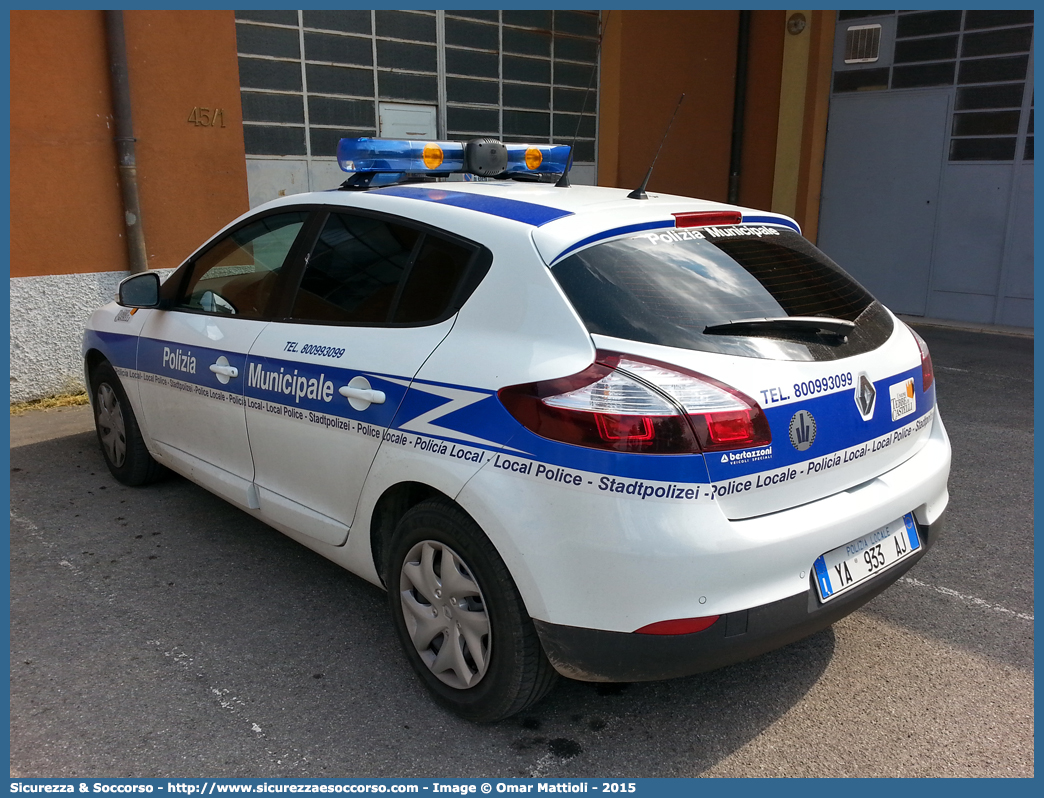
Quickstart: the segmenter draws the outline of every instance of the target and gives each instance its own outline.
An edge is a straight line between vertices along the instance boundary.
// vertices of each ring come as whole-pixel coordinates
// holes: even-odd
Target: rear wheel
[[[535,629],[507,569],[490,542],[471,518],[449,500],[439,499],[422,502],[403,516],[391,540],[386,575],[392,619],[411,665],[439,703],[464,718],[475,721],[494,721],[513,715],[541,699],[553,686],[558,676],[544,655]]]
[[[132,409],[119,379],[111,365],[106,360],[94,367],[91,376],[92,401],[98,439],[106,463],[113,476],[120,482],[129,486],[139,486],[155,481],[163,472],[163,467],[154,460],[147,450]]]

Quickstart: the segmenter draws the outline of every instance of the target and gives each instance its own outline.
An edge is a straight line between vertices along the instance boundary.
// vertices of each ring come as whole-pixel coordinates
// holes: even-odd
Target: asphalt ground
[[[904,579],[833,628],[755,660],[699,676],[658,683],[598,685],[562,681],[547,699],[522,716],[489,726],[464,722],[433,705],[410,670],[393,636],[383,593],[178,476],[144,489],[127,489],[110,478],[97,448],[88,408],[31,413],[11,420],[11,775],[15,777],[440,777],[951,776],[1033,776],[1033,342],[1031,338],[921,328],[933,352],[940,408],[954,447],[946,536]]]

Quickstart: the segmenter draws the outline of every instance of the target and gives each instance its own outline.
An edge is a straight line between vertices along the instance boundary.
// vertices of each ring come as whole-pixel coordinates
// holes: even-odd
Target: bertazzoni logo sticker
[[[772,448],[770,444],[769,446],[757,449],[752,449],[729,452],[723,454],[721,458],[721,463],[726,464],[747,463],[772,459]]]
[[[802,410],[794,414],[791,419],[789,429],[790,442],[798,452],[805,451],[811,447],[815,440],[817,427],[814,417],[808,411]]]

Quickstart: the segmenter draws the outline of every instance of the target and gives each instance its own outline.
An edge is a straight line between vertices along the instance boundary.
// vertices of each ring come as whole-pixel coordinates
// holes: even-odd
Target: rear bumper
[[[534,621],[546,654],[558,672],[567,677],[583,681],[624,682],[669,679],[711,670],[751,658],[801,639],[829,626],[862,606],[900,578],[934,545],[942,531],[945,515],[929,526],[918,524],[918,531],[924,543],[921,552],[897,564],[869,582],[824,604],[811,581],[807,591],[778,601],[729,613],[702,632],[685,635],[652,635],[606,631],[560,625],[538,620]]]

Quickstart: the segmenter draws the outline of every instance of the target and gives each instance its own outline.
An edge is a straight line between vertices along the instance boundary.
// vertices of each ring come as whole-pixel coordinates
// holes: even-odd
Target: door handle
[[[346,399],[375,404],[383,404],[386,400],[386,396],[384,392],[378,390],[358,388],[350,386],[342,386],[337,392]]]
[[[218,375],[221,375],[230,378],[238,377],[238,369],[233,366],[216,363],[209,366],[210,371]]]

